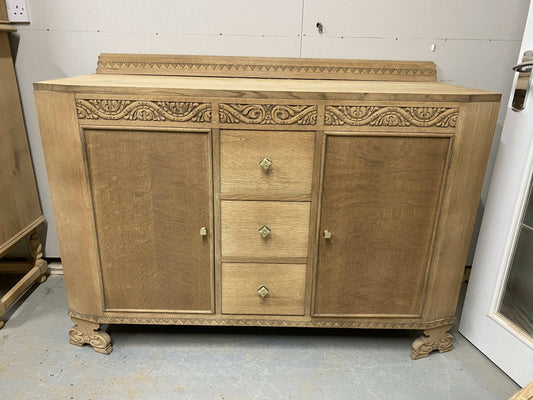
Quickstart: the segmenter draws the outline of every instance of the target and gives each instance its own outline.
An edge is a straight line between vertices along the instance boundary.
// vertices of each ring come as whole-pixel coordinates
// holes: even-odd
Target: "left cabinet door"
[[[83,137],[87,169],[90,181],[100,259],[105,305],[106,311],[133,310],[143,312],[214,312],[212,235],[212,178],[210,132],[166,131],[108,129],[84,129]]]

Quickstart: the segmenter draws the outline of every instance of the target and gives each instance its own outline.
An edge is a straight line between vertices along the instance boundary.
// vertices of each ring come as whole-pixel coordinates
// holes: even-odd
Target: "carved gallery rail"
[[[454,313],[499,105],[499,94],[436,83],[433,63],[175,56],[101,55],[96,75],[37,83],[35,93],[61,249],[72,327],[69,340],[76,345],[90,344],[97,352],[110,353],[111,337],[100,330],[101,323],[401,329],[420,329],[425,333],[413,343],[412,358],[426,357],[432,350],[451,351]]]

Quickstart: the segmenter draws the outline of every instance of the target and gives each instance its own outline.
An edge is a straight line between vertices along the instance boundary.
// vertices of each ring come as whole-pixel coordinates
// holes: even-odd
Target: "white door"
[[[530,197],[533,169],[533,89],[523,98],[524,92],[533,81],[530,67],[523,67],[524,72],[516,74],[505,121],[474,259],[459,331],[522,387],[533,380],[533,193]],[[531,56],[533,48],[533,8],[530,6],[518,63]]]

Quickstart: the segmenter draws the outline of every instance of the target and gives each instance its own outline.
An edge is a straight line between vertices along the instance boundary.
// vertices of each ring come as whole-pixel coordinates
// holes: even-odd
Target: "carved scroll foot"
[[[81,347],[85,344],[90,344],[97,353],[108,354],[112,352],[111,338],[107,333],[99,329],[100,328],[100,324],[70,317],[73,322],[76,325],[70,329],[69,332],[70,343]]]
[[[47,279],[46,273],[48,268],[48,264],[43,258],[42,243],[41,245],[40,239],[38,235],[38,229],[36,229],[30,237],[31,255],[33,262],[34,267],[38,267],[41,274],[36,281],[39,283],[44,283]]]
[[[449,351],[453,349],[453,336],[448,331],[453,327],[451,325],[425,330],[422,336],[421,336],[414,341],[412,347],[411,358],[414,360],[427,357],[431,351],[437,350],[441,353]]]

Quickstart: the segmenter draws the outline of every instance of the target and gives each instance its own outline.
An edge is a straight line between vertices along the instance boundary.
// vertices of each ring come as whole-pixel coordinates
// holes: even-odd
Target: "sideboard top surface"
[[[499,101],[501,94],[435,82],[352,81],[338,80],[302,80],[251,78],[228,78],[138,75],[93,74],[34,83],[35,90],[45,90],[78,93],[105,93],[118,89],[123,93],[154,95],[206,96],[211,97],[293,98],[315,100],[341,99],[352,100],[403,100],[432,101]]]

